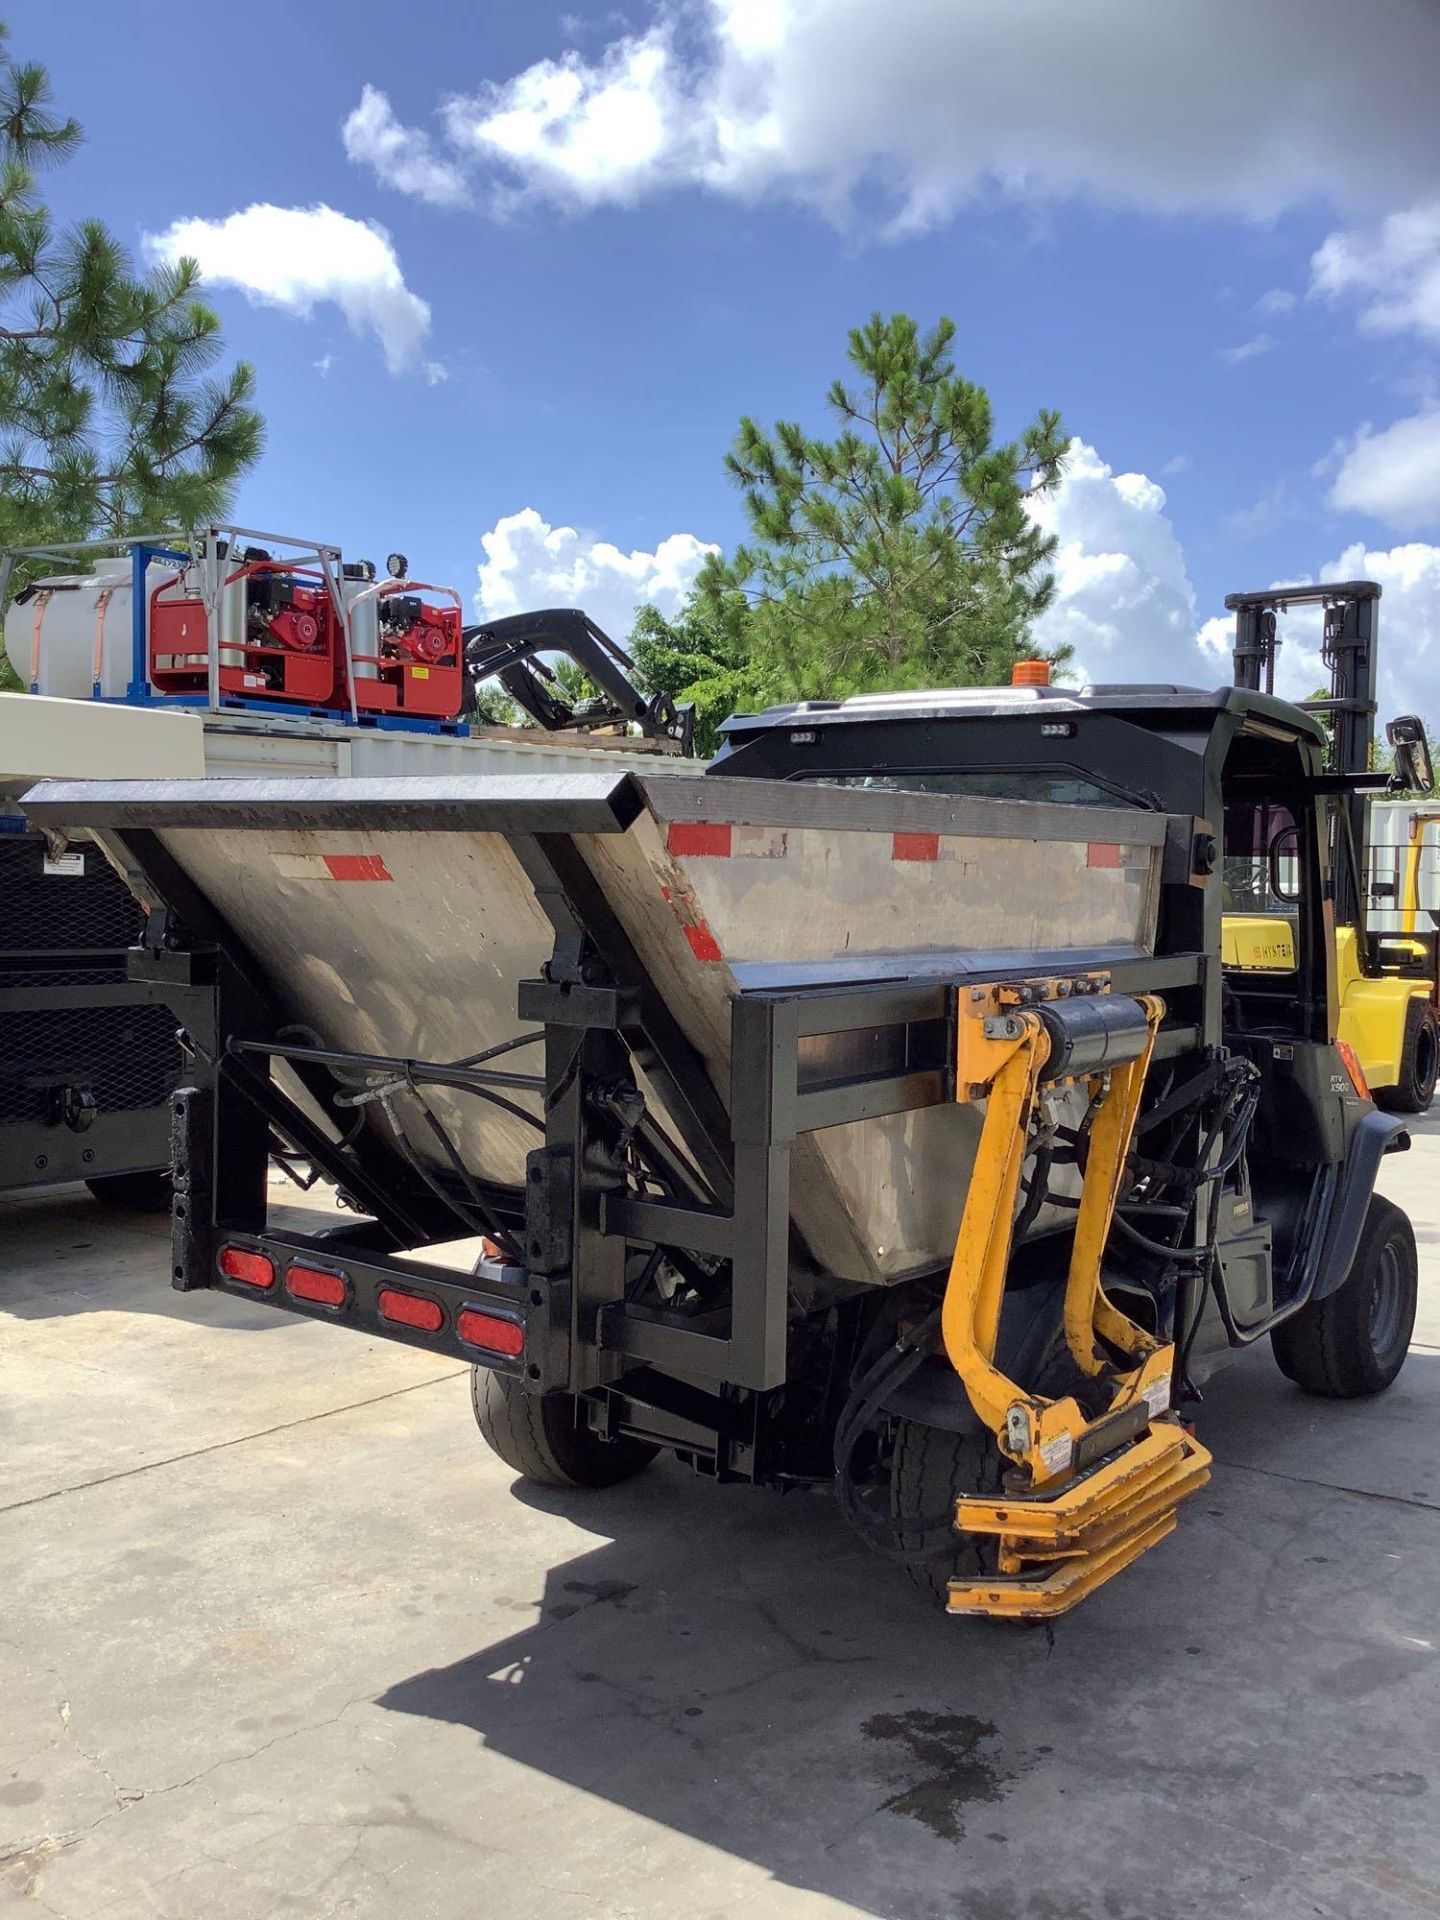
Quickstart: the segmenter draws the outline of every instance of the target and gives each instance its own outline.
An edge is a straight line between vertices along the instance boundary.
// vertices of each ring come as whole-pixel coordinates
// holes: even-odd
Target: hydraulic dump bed
[[[192,928],[205,920],[251,965],[305,1044],[405,1061],[455,1062],[510,1041],[528,1030],[520,985],[541,980],[577,916],[622,984],[643,996],[676,1044],[651,1046],[644,1089],[653,1116],[697,1167],[726,1155],[727,1114],[735,999],[911,981],[1124,967],[1153,952],[1166,817],[1152,813],[780,783],[594,772],[560,776],[365,780],[45,783],[28,797],[31,818],[52,829],[89,828]],[[890,1030],[891,1073],[935,1083],[931,1104],[856,1114],[795,1143],[789,1211],[810,1261],[843,1281],[884,1283],[950,1257],[977,1126],[974,1114],[941,1097],[944,1041],[923,1021]],[[473,1178],[519,1189],[544,1124],[539,1092],[517,1085],[496,1101],[433,1084],[426,1097]],[[440,1171],[451,1154],[403,1085],[388,1100],[328,1114],[332,1126],[399,1127],[411,1156]],[[799,1043],[799,1085],[817,1088],[851,1078],[877,1036],[853,1025]]]

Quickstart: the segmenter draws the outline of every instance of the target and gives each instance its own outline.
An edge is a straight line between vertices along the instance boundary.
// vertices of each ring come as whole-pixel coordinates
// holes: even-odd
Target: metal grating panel
[[[36,835],[0,837],[0,955],[16,952],[118,950],[138,943],[144,918],[139,905],[96,847],[76,848],[70,858],[84,864],[82,872],[45,873],[45,842]]]
[[[68,987],[81,985],[122,984],[128,979],[127,967],[123,957],[112,964],[89,966],[10,967],[3,964],[5,956],[0,955],[0,989],[28,987]]]
[[[49,1123],[66,1088],[88,1090],[101,1114],[151,1108],[165,1101],[179,1076],[181,1060],[174,1015],[164,1006],[139,1005],[58,1011],[29,1011],[0,1013],[0,1124]]]

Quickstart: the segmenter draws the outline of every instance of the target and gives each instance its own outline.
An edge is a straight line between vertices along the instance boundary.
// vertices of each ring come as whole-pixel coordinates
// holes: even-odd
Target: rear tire
[[[575,1397],[566,1393],[530,1394],[515,1377],[477,1366],[472,1369],[471,1396],[475,1417],[484,1440],[503,1462],[531,1483],[554,1488],[600,1488],[615,1485],[638,1474],[656,1457],[658,1447],[628,1437],[606,1442],[583,1422]]]
[[[138,1212],[157,1213],[169,1211],[173,1197],[172,1179],[169,1169],[163,1169],[91,1177],[84,1182],[94,1198],[102,1204]]]
[[[1415,1317],[1418,1292],[1418,1264],[1413,1229],[1404,1211],[1377,1194],[1371,1200],[1354,1264],[1348,1278],[1335,1292],[1305,1307],[1271,1333],[1272,1349],[1283,1373],[1306,1391],[1327,1397],[1348,1398],[1378,1394],[1392,1384],[1406,1357]]]
[[[927,1534],[932,1540],[938,1523],[947,1513],[953,1522],[954,1503],[963,1494],[1000,1492],[1004,1462],[989,1433],[955,1432],[904,1418],[899,1424],[891,1466],[891,1515],[897,1524],[898,1544],[918,1557],[906,1563],[907,1576],[922,1593],[945,1606],[951,1578],[974,1578],[995,1570],[997,1542],[955,1533],[953,1547],[932,1557],[922,1558]]]
[[[1440,1018],[1433,1007],[1419,998],[1413,998],[1408,1005],[1401,1053],[1399,1079],[1394,1087],[1380,1089],[1375,1092],[1376,1104],[1388,1110],[1409,1113],[1423,1113],[1431,1107],[1440,1073]]]

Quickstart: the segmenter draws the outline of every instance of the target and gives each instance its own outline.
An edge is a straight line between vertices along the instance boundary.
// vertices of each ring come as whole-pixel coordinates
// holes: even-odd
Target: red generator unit
[[[316,708],[338,708],[345,700],[345,681],[341,624],[324,571],[275,560],[264,550],[244,549],[237,562],[233,550],[222,555],[219,587],[218,676],[221,699],[278,700]],[[149,679],[157,694],[203,694],[208,690],[209,663],[207,610],[195,567],[185,567],[150,590],[148,612]]]
[[[357,712],[386,713],[433,719],[451,719],[459,713],[464,695],[462,608],[455,590],[404,579],[404,556],[391,556],[392,578],[377,583],[371,568],[369,582],[352,592],[351,567],[345,567],[345,596],[353,695]],[[435,605],[427,596],[443,596],[447,604]]]
[[[271,703],[392,725],[444,726],[456,722],[464,705],[465,683],[461,601],[454,589],[408,579],[404,554],[389,556],[389,577],[381,580],[372,561],[345,562],[336,548],[312,547],[284,559],[213,528],[186,551],[144,547],[144,676],[154,696],[259,708]]]
[[[195,532],[0,552],[0,606],[16,562],[70,561],[75,570],[28,579],[6,613],[4,643],[12,663],[34,692],[139,705],[173,702],[211,710],[242,708],[357,722],[384,729],[464,733],[468,689],[461,598],[454,589],[412,580],[404,554],[390,554],[384,579],[370,560],[347,562],[338,546],[216,523]]]

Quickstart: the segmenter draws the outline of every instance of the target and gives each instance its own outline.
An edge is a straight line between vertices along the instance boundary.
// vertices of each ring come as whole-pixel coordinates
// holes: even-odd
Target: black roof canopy
[[[1275,696],[1229,686],[1211,690],[1166,683],[1102,683],[1076,689],[1059,685],[960,689],[861,695],[840,701],[809,701],[775,706],[754,715],[733,715],[721,728],[728,749],[769,732],[820,729],[861,725],[1038,719],[1061,719],[1068,715],[1105,714],[1156,730],[1210,731],[1225,716],[1233,727],[1251,718],[1323,747],[1324,730],[1316,717]]]

